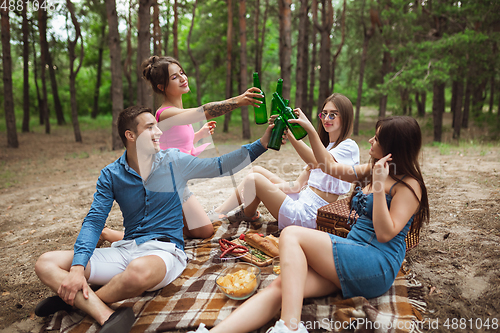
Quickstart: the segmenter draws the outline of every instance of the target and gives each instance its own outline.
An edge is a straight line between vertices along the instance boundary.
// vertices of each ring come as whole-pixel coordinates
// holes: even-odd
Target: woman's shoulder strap
[[[168,107],[164,107],[158,110],[157,110],[155,118],[156,118],[157,122],[160,122],[160,117],[161,113],[165,110],[174,107],[172,106],[166,106]]]

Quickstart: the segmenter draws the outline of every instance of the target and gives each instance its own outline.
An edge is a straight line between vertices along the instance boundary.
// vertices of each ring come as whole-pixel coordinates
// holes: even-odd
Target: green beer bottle
[[[296,140],[300,140],[307,135],[307,131],[302,127],[298,124],[294,123],[289,123],[288,120],[293,119],[297,119],[297,117],[291,108],[285,105],[285,103],[281,97],[277,93],[273,93],[273,98],[275,98],[278,103],[278,110],[280,111],[280,115],[286,123],[289,129],[294,136]]]
[[[268,145],[268,149],[272,149],[278,151],[280,150],[282,142],[282,138],[286,125],[285,121],[280,117],[282,116],[279,116],[275,118],[274,123],[275,126],[273,127],[271,135],[269,141]]]
[[[277,105],[277,101],[273,98],[272,100],[271,115],[274,115],[279,114],[278,108]],[[282,95],[283,85],[283,79],[279,78],[278,81],[276,90],[276,94],[277,92],[281,98]]]
[[[256,124],[266,124],[268,121],[266,103],[264,91],[262,90],[260,82],[259,75],[256,71],[253,74],[253,86],[258,88],[262,91],[262,95],[264,95],[264,98],[255,98],[258,100],[262,101],[263,103],[259,105],[261,107],[254,107],[254,115]]]

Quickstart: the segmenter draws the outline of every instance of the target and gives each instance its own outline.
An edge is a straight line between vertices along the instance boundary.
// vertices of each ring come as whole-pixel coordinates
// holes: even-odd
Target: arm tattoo
[[[200,107],[200,111],[204,111],[206,115],[207,119],[209,119],[217,117],[225,114],[239,107],[238,102],[237,104],[236,98],[232,98],[227,100],[218,102],[214,102],[208,103]]]

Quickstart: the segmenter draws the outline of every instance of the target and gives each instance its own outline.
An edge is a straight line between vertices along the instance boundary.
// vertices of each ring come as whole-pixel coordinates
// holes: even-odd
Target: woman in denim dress
[[[405,237],[410,228],[419,229],[423,223],[429,219],[429,209],[427,193],[418,161],[421,144],[421,130],[416,120],[410,117],[393,117],[379,120],[376,125],[376,135],[369,140],[371,163],[355,166],[350,166],[336,163],[324,149],[312,125],[299,109],[299,119],[291,122],[297,122],[307,130],[316,159],[324,172],[343,180],[358,183],[352,197],[351,206],[360,215],[346,239],[320,231],[297,226],[286,227],[281,233],[280,246],[281,275],[266,288],[245,302],[220,324],[213,328],[212,332],[249,332],[263,326],[281,311],[281,318],[269,332],[308,332],[300,322],[303,298],[326,296],[339,289],[345,299],[356,296],[372,298],[382,295],[390,288],[401,266],[406,250]],[[205,328],[200,327],[197,332],[205,332]]]

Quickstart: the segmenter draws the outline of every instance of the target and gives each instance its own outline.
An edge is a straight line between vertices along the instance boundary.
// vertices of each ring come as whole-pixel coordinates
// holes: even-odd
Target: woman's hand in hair
[[[384,192],[384,185],[387,178],[389,174],[389,163],[392,159],[390,153],[380,159],[374,164],[373,171],[373,192]]]
[[[294,113],[298,116],[298,119],[294,119],[288,121],[291,123],[296,123],[300,125],[309,133],[316,133],[316,131],[314,127],[310,121],[300,108],[293,109]]]

